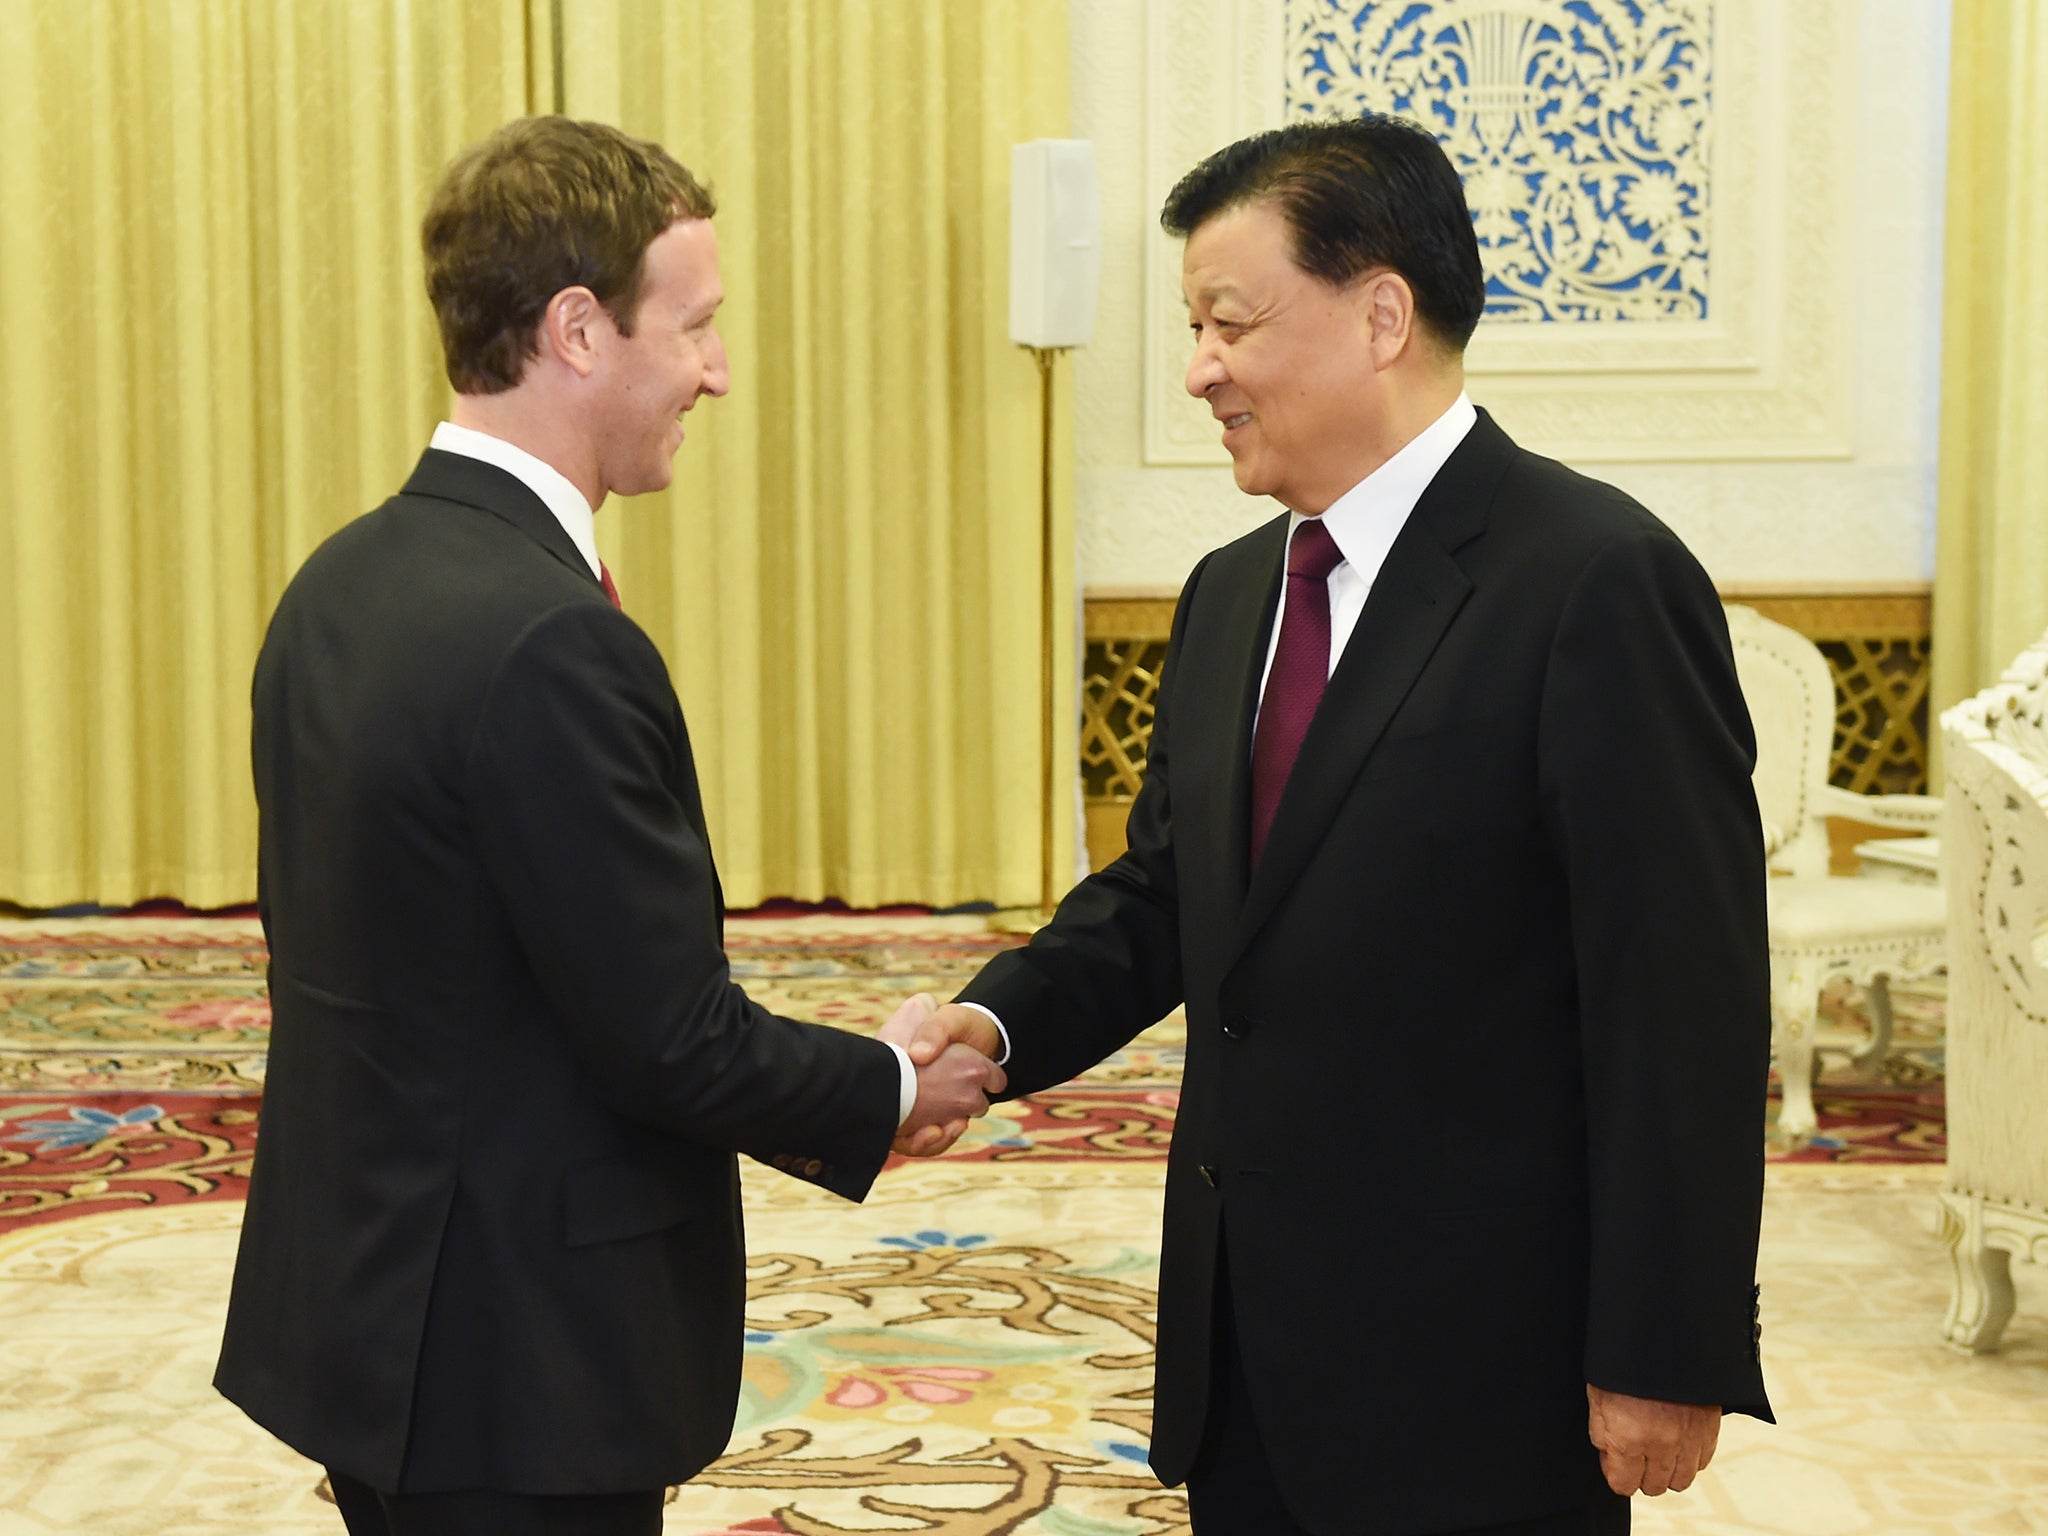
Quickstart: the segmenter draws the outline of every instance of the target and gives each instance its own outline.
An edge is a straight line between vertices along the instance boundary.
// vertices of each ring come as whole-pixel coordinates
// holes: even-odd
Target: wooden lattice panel
[[[1930,641],[1926,636],[1818,641],[1834,677],[1838,706],[1830,775],[1832,782],[1857,793],[1925,793],[1930,779],[1927,738]]]
[[[1088,642],[1082,690],[1083,714],[1080,738],[1082,782],[1087,802],[1133,800],[1141,784],[1153,720],[1154,703],[1166,650],[1164,640],[1102,640]]]
[[[1832,783],[1859,793],[1921,793],[1929,788],[1928,689],[1931,675],[1930,594],[1925,590],[1806,592],[1782,590],[1736,590],[1724,594],[1815,640],[1829,664],[1837,693],[1837,718],[1830,773]]]
[[[1839,704],[1831,773],[1832,782],[1858,793],[1924,792],[1928,786],[1929,597],[1926,591],[1827,592],[1730,590],[1728,600],[1742,602],[1814,639],[1831,666]],[[1081,763],[1091,862],[1098,869],[1121,851],[1123,819],[1141,783],[1174,601],[1172,595],[1090,594],[1086,606]]]

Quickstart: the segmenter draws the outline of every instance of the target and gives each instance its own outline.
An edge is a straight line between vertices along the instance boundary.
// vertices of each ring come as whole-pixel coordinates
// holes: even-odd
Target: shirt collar
[[[542,501],[566,532],[596,577],[602,581],[602,567],[595,540],[593,509],[573,483],[546,462],[507,441],[476,430],[445,421],[437,425],[430,442],[431,448],[487,462],[513,475]]]
[[[1422,494],[1477,421],[1477,411],[1463,390],[1449,408],[1437,419],[1321,514],[1322,522],[1346,560],[1370,585]],[[1296,512],[1290,522],[1289,534],[1304,518]]]

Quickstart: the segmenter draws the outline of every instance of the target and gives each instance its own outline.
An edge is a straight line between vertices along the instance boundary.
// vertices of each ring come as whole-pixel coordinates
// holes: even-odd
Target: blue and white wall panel
[[[1573,462],[1830,460],[1851,455],[1851,347],[1856,31],[1850,0],[1187,0],[1146,0],[1145,202],[1155,210],[1178,177],[1208,153],[1242,135],[1292,120],[1387,110],[1418,120],[1437,135],[1463,176],[1488,276],[1487,312],[1467,357],[1472,394],[1530,446]],[[1146,239],[1144,290],[1144,463],[1189,467],[1227,463],[1207,414],[1181,390],[1188,349],[1177,244],[1153,226]]]

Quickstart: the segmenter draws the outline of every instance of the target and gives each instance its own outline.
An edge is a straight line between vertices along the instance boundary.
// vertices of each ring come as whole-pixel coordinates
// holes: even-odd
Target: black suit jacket
[[[1184,1479],[1198,1451],[1210,1375],[1211,1297],[1219,1250],[1226,1252],[1249,1383],[1274,1466],[1303,1520],[1334,1531],[1438,1532],[1564,1510],[1603,1487],[1587,1435],[1586,1386],[1768,1414],[1753,1333],[1768,1036],[1763,854],[1750,775],[1754,745],[1716,592],[1677,538],[1624,494],[1517,448],[1484,413],[1416,505],[1385,562],[1309,730],[1256,875],[1247,870],[1251,730],[1288,527],[1285,515],[1202,560],[1179,603],[1127,854],[1077,887],[1030,945],[991,964],[962,995],[993,1009],[1011,1031],[1010,1090],[1025,1093],[1073,1075],[1185,1000],[1188,1062],[1167,1180],[1152,1466],[1168,1484]]]
[[[513,475],[466,457],[427,451],[403,493],[326,541],[293,579],[275,614],[255,672],[253,749],[274,1029],[255,1165],[216,1384],[255,1419],[305,1454],[383,1489],[494,1488],[534,1494],[622,1492],[686,1479],[724,1449],[737,1398],[745,1274],[735,1149],[859,1198],[886,1157],[896,1121],[899,1066],[881,1043],[768,1015],[730,980],[721,945],[722,908],[684,721],[661,658],[642,630],[610,605],[559,523]]]

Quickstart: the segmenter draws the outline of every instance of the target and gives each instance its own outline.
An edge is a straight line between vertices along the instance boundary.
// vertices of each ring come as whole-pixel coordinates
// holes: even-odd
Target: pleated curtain
[[[662,646],[683,696],[729,901],[835,896],[863,906],[902,901],[1036,903],[1041,876],[1039,377],[1029,354],[1007,341],[1009,161],[1012,142],[1067,133],[1067,8],[1028,0],[623,1],[565,7],[565,109],[659,140],[715,188],[732,390],[694,410],[672,490],[601,511],[598,538],[635,614]],[[1069,426],[1056,405],[1056,762],[1076,763]],[[1071,773],[1054,836],[1058,851],[1074,845]]]
[[[1065,129],[1065,8],[879,0],[828,6],[524,0],[151,0],[10,0],[0,18],[0,518],[0,899],[30,906],[168,896],[211,907],[254,896],[255,819],[248,774],[248,680],[264,622],[289,576],[322,537],[395,490],[449,400],[419,273],[417,222],[438,170],[457,149],[510,117],[556,105],[659,138],[719,189],[734,391],[694,414],[672,492],[602,509],[599,534],[635,613],[665,650],[684,697],[729,900],[838,896],[856,903],[1032,900],[1038,885],[1038,409],[1032,362],[1004,340],[1008,143]],[[1070,569],[1070,510],[1061,496],[1059,570]]]
[[[1932,689],[1937,711],[1994,681],[2016,654],[2048,628],[2048,349],[2048,11],[2033,0],[1954,0],[1944,280],[1944,319]]]
[[[169,895],[206,907],[254,895],[255,822],[248,759],[250,673],[265,620],[289,574],[326,533],[391,492],[444,407],[414,231],[438,166],[466,140],[525,110],[528,20],[521,0],[467,0],[439,5],[238,3],[234,0],[7,0],[0,54],[0,536],[0,898],[31,906]]]

